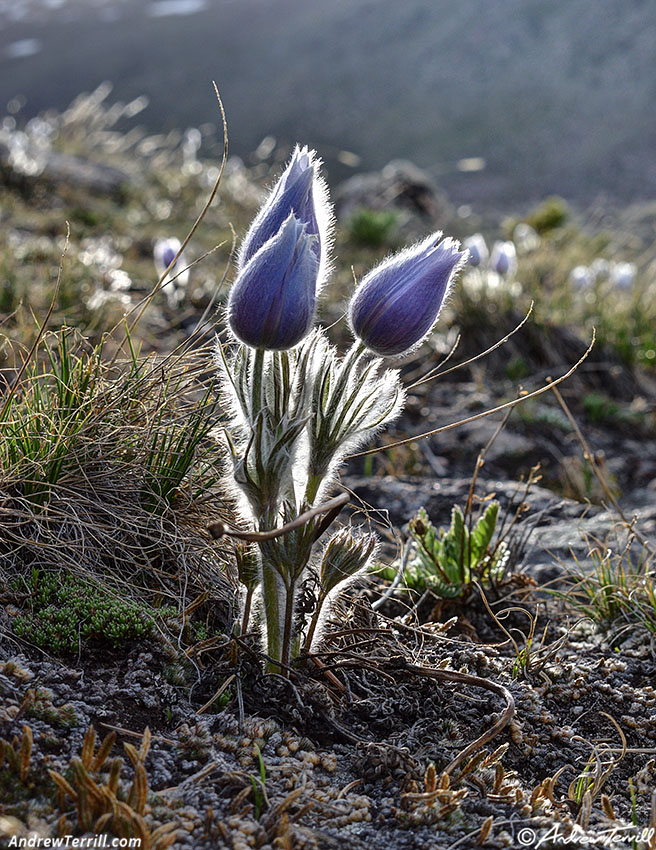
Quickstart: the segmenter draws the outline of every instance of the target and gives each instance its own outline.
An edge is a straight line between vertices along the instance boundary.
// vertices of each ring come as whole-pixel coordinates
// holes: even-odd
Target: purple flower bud
[[[318,286],[322,284],[327,272],[328,264],[327,259],[331,238],[332,217],[326,184],[319,174],[320,161],[315,151],[297,146],[287,167],[267,198],[250,227],[242,243],[237,265],[240,271],[253,257],[262,246],[278,232],[291,213],[305,226],[307,235],[316,237],[311,248],[319,263]]]
[[[186,290],[189,280],[189,271],[185,257],[181,255],[161,284],[171,308],[179,307],[184,301],[186,296]],[[155,265],[159,278],[164,274],[180,250],[181,246],[180,240],[174,237],[159,240],[154,244],[154,257]]]
[[[503,242],[498,241],[494,244],[490,259],[490,266],[493,271],[502,276],[511,276],[515,273],[517,266],[516,249],[514,243],[510,241]]]
[[[177,238],[159,239],[155,244],[153,253],[154,255],[155,265],[160,276],[166,271],[171,263],[174,259],[181,247],[180,241]]]
[[[631,289],[635,281],[636,275],[636,268],[635,264],[628,262],[622,262],[612,265],[610,272],[610,281],[613,286],[619,289],[626,290]]]
[[[350,323],[354,333],[369,349],[382,356],[394,356],[406,352],[420,344],[433,327],[455,275],[466,262],[467,252],[458,250],[459,243],[449,238],[437,243],[442,234],[437,232],[422,242],[386,259],[366,276],[356,290],[350,305]]]
[[[228,320],[234,334],[247,345],[268,350],[281,350],[293,347],[310,332],[314,320],[318,263],[315,249],[317,236],[307,232],[306,226],[291,212],[276,234],[261,246],[241,269],[231,291],[228,304]]]
[[[464,240],[463,244],[463,248],[467,249],[469,253],[468,262],[470,266],[475,267],[482,265],[488,260],[489,254],[488,248],[485,239],[481,233],[476,233]]]
[[[165,269],[169,267],[173,261],[177,253],[177,251],[170,246],[166,246],[162,254],[162,264]]]

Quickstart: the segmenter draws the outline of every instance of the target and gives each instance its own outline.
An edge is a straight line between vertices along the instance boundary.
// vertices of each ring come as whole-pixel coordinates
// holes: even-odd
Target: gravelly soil
[[[611,827],[649,827],[656,740],[656,663],[644,635],[636,634],[617,652],[587,623],[580,623],[556,650],[568,627],[560,603],[553,599],[542,622],[551,621],[545,641],[555,648],[542,659],[537,651],[526,675],[515,676],[515,653],[501,638],[483,645],[457,626],[446,633],[430,623],[413,629],[377,616],[368,607],[369,590],[350,611],[351,634],[327,640],[324,663],[340,662],[336,685],[317,670],[301,670],[294,682],[259,674],[247,645],[231,657],[224,650],[203,658],[203,668],[188,668],[183,681],[172,685],[171,654],[157,644],[121,652],[88,652],[82,660],[57,661],[4,640],[0,653],[0,737],[20,748],[24,726],[30,726],[34,742],[28,773],[19,781],[6,761],[0,773],[0,825],[7,841],[10,834],[56,834],[60,815],[80,835],[74,801],[57,796],[45,769],[57,770],[75,784],[70,760],[80,755],[87,726],[93,724],[100,740],[113,729],[117,736],[109,758],[97,772],[88,769],[98,786],[108,783],[107,768],[115,755],[125,759],[117,794],[129,801],[134,771],[123,751],[126,742],[137,747],[147,726],[153,737],[145,762],[149,792],[142,819],[148,832],[168,822],[175,826],[175,847],[212,848],[276,847],[433,848],[474,845],[492,822],[482,846],[520,846],[535,830],[534,846],[558,846],[557,838],[545,839],[550,828],[565,836],[581,822],[585,839],[594,840]],[[438,681],[408,670],[409,663],[464,672],[504,686],[514,698],[515,712],[509,724],[482,749],[489,755],[502,745],[503,751],[467,772],[460,765],[447,780],[440,778],[461,750],[495,724],[505,708],[503,697],[473,684]],[[555,524],[576,522],[574,504],[556,504],[547,492],[535,491],[534,505]],[[583,804],[572,783],[594,754],[600,766],[599,784]],[[427,496],[452,505],[458,481],[411,492],[419,503]],[[404,482],[374,487],[393,516],[404,496]],[[198,711],[226,677],[232,674],[227,706]],[[617,763],[603,783],[600,777],[613,761]],[[466,612],[475,625],[483,613]],[[564,769],[552,788],[546,781]]]

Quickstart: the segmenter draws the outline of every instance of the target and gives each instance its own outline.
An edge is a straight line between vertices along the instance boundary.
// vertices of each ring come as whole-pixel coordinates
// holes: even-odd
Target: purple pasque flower
[[[619,289],[626,290],[631,289],[635,282],[637,270],[635,263],[625,262],[620,262],[612,265],[610,271],[610,284]]]
[[[497,241],[494,245],[491,253],[489,262],[490,268],[502,277],[512,277],[516,271],[517,267],[517,255],[515,246],[512,241]]]
[[[349,310],[350,323],[354,334],[370,349],[381,356],[394,356],[407,352],[421,343],[436,322],[443,303],[456,274],[467,260],[467,251],[459,251],[459,242],[449,238],[439,241],[442,233],[438,231],[422,242],[388,258],[367,274],[355,291]]]
[[[319,267],[317,283],[320,287],[328,273],[328,255],[331,243],[332,217],[327,187],[319,172],[321,162],[315,151],[297,145],[288,165],[257,214],[243,240],[238,257],[238,267],[240,271],[248,263],[267,241],[275,235],[291,213],[305,226],[307,234],[316,238],[312,246]]]
[[[314,322],[317,278],[319,263],[315,250],[317,234],[308,233],[306,224],[290,213],[279,229],[242,267],[232,288],[228,303],[228,320],[231,328],[237,338],[251,347],[270,350],[281,350],[293,347],[309,333]]]
[[[180,306],[185,299],[187,286],[189,281],[189,270],[183,253],[178,259],[162,282],[162,288],[166,295],[170,307],[174,308]],[[177,255],[181,248],[181,243],[179,239],[173,237],[165,239],[158,239],[154,246],[153,253],[155,265],[158,275],[162,277]]]
[[[173,236],[172,238],[162,239],[157,240],[154,246],[153,255],[157,270],[161,276],[168,268],[175,258],[181,247],[181,241]]]
[[[468,260],[469,265],[473,267],[477,267],[486,263],[489,257],[489,251],[484,236],[480,233],[475,233],[464,240],[463,244],[463,248],[467,249],[469,253]]]

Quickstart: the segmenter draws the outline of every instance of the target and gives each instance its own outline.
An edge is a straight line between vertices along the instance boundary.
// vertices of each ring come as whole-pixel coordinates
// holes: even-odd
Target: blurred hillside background
[[[113,99],[130,100],[144,94],[149,103],[138,119],[151,133],[191,126],[203,128],[208,155],[219,134],[210,80],[218,82],[229,118],[231,152],[246,159],[268,135],[284,146],[299,139],[317,148],[326,161],[332,184],[359,170],[377,169],[399,156],[421,166],[444,187],[457,205],[475,202],[478,208],[527,204],[553,193],[584,205],[600,199],[621,203],[652,198],[656,193],[656,113],[652,107],[656,96],[656,4],[649,0],[346,0],[0,0],[0,112],[7,106],[27,118],[51,107],[62,111],[80,91],[91,91],[106,79],[114,83]]]

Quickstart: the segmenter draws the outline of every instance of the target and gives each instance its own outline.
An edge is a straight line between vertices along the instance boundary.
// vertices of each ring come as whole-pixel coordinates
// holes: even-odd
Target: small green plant
[[[217,408],[217,401],[210,386],[199,403],[192,408],[187,419],[182,422],[170,421],[170,413],[164,409],[158,411],[151,437],[146,449],[144,460],[144,484],[141,496],[142,505],[148,510],[157,513],[171,505],[195,462],[201,469],[198,473],[206,487],[216,481],[217,475],[212,473],[216,458],[216,451],[201,451],[210,431],[215,424],[214,416]],[[193,490],[192,497],[203,491]]]
[[[398,214],[394,211],[381,211],[365,208],[358,208],[351,216],[347,224],[350,241],[356,244],[374,248],[379,248],[390,243],[391,238],[398,225]]]
[[[53,692],[44,687],[38,687],[34,689],[28,689],[25,702],[26,708],[26,715],[64,729],[75,727],[79,722],[77,715],[73,706],[68,703],[57,707],[53,702]]]
[[[172,370],[166,380],[151,358],[139,358],[127,336],[131,355],[121,370],[112,370],[103,363],[103,344],[89,350],[82,339],[72,330],[64,327],[57,336],[47,334],[28,365],[16,391],[8,395],[0,416],[0,480],[37,509],[49,503],[57,485],[76,477],[88,478],[89,469],[124,470],[129,462],[142,482],[140,500],[143,508],[152,513],[161,513],[173,504],[183,484],[193,477],[189,490],[192,498],[216,483],[216,448],[207,441],[208,432],[216,425],[217,403],[211,383],[197,401],[188,399],[196,389],[190,367]]]
[[[266,767],[260,749],[255,745],[259,767],[259,778],[251,775],[249,777],[253,791],[254,803],[254,814],[255,820],[259,820],[267,804],[266,781]]]
[[[517,356],[508,363],[505,369],[505,374],[508,379],[512,381],[520,381],[526,378],[530,374],[530,370],[529,366],[524,358],[520,356]]]
[[[566,224],[569,218],[569,210],[566,202],[561,198],[553,196],[546,199],[529,214],[526,219],[527,223],[533,227],[540,235],[562,227]]]
[[[603,711],[598,713],[609,720],[619,735],[621,748],[612,748],[605,742],[598,744],[590,744],[592,751],[583,768],[576,778],[571,783],[568,790],[568,799],[572,800],[581,805],[587,795],[592,802],[600,795],[608,779],[626,755],[627,749],[627,740],[621,728],[612,716]]]
[[[142,608],[126,599],[119,599],[100,587],[71,575],[41,573],[34,570],[28,584],[30,612],[14,617],[13,626],[16,635],[42,648],[57,654],[72,654],[78,651],[81,645],[91,641],[104,643],[116,647],[128,641],[145,637],[153,630],[154,620],[143,612]]]
[[[97,410],[102,346],[89,353],[76,354],[71,351],[69,331],[63,328],[53,348],[47,343],[41,347],[46,356],[45,364],[35,358],[28,365],[19,391],[9,395],[0,415],[0,468],[9,480],[14,479],[22,496],[35,506],[41,506],[49,500],[52,489],[73,464],[89,459],[86,451],[83,459],[75,449],[79,446],[80,436]]]
[[[460,507],[453,506],[450,528],[436,530],[423,507],[409,524],[412,537],[416,547],[416,553],[406,572],[405,579],[407,586],[419,592],[429,589],[444,599],[467,598],[475,581],[487,586],[503,578],[509,557],[509,548],[503,540],[493,544],[499,512],[499,502],[493,501],[486,508],[475,524],[468,524]]]
[[[565,591],[553,591],[611,635],[612,640],[617,642],[627,633],[635,633],[636,626],[641,627],[652,639],[656,638],[656,592],[651,551],[631,531],[624,542],[615,546],[592,537],[586,537],[589,564],[583,564],[575,557],[575,567],[566,567],[569,588]]]

